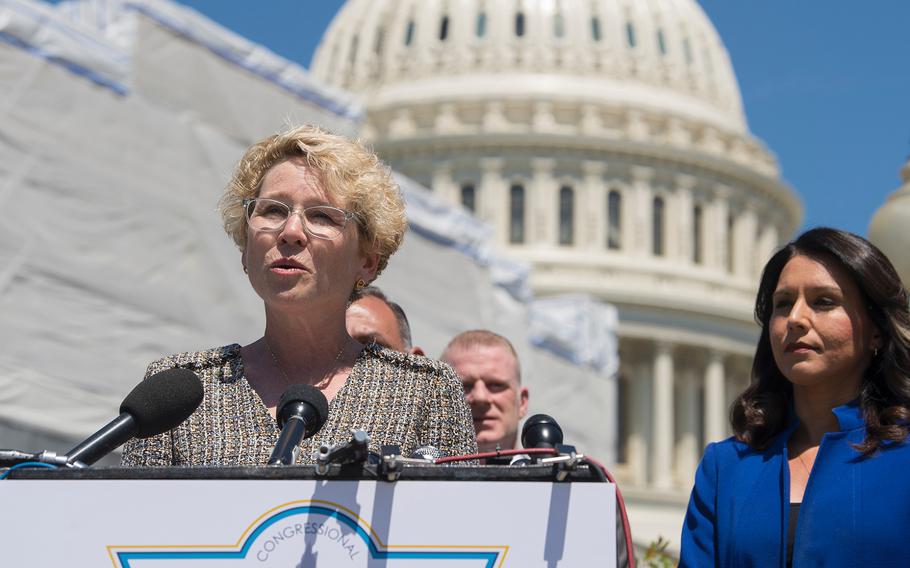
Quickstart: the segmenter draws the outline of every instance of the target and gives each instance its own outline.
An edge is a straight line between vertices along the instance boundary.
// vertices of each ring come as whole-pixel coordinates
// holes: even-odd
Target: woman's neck
[[[316,383],[331,376],[349,363],[358,344],[350,337],[346,330],[343,310],[341,317],[320,317],[314,314],[305,317],[267,310],[265,334],[261,340],[262,346],[281,374],[290,382]]]
[[[840,427],[837,418],[833,413],[833,409],[847,403],[855,398],[859,394],[853,390],[842,392],[835,391],[825,384],[815,388],[794,385],[793,390],[795,412],[800,421],[800,425],[797,431],[800,436],[813,447],[819,445],[824,434],[828,432],[838,431]]]

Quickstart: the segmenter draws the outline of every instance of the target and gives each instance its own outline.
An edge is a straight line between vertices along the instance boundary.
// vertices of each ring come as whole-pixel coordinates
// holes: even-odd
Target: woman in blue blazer
[[[910,425],[910,314],[908,295],[890,261],[868,241],[846,232],[821,227],[808,231],[774,255],[764,269],[754,309],[762,330],[753,363],[752,383],[731,408],[732,439],[710,444],[698,469],[682,533],[681,567],[910,566],[910,446],[906,442]]]

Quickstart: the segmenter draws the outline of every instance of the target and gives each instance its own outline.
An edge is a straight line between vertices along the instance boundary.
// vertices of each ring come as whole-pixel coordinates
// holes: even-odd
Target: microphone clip
[[[544,458],[539,461],[540,464],[552,464],[554,467],[554,474],[557,482],[562,482],[568,477],[570,473],[576,471],[583,460],[584,456],[577,453],[575,446],[563,444],[557,444],[555,448],[559,455],[547,458]]]
[[[69,461],[68,456],[59,454],[53,451],[44,451],[36,453],[23,452],[18,450],[0,450],[0,467],[6,467],[28,462],[35,462],[52,465],[59,467],[74,468],[84,468],[88,466],[80,461]]]
[[[397,445],[383,445],[381,448],[381,454],[379,462],[377,465],[377,477],[382,478],[391,483],[396,481],[400,478],[403,468],[405,458],[401,455],[401,448]]]
[[[324,444],[320,447],[316,462],[316,473],[323,476],[328,475],[331,464],[344,465],[354,463],[364,463],[368,460],[370,436],[364,430],[354,429],[350,441],[332,446]]]

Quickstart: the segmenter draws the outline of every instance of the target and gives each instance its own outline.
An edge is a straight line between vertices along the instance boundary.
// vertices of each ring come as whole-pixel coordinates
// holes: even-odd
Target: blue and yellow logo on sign
[[[449,567],[501,568],[509,546],[424,545],[386,544],[373,528],[355,513],[335,503],[312,500],[287,503],[268,511],[253,522],[234,544],[220,545],[154,546],[108,546],[108,552],[115,568],[194,568],[260,566],[279,566],[293,568],[308,568],[316,566],[386,568],[442,565]]]

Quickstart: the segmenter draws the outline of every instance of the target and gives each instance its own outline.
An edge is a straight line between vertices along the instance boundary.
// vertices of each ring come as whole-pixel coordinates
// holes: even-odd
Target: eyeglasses
[[[305,231],[311,236],[330,240],[336,238],[342,233],[348,222],[357,216],[353,213],[331,206],[319,205],[292,211],[299,213]],[[292,210],[288,205],[280,201],[266,198],[253,198],[243,200],[245,215],[250,228],[257,231],[279,231],[283,229],[291,214]]]

